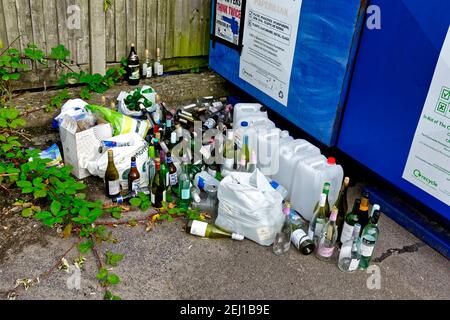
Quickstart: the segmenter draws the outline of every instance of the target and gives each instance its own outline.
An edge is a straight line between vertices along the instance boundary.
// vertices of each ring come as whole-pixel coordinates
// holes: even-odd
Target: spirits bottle
[[[361,199],[356,199],[354,203],[353,209],[345,216],[344,222],[340,238],[340,243],[345,243],[350,240],[353,234],[353,230],[356,223],[360,224],[358,213],[359,207],[361,203]]]
[[[139,58],[136,51],[134,43],[132,45],[131,43],[131,48],[127,63],[128,65],[128,84],[134,86],[139,85],[140,79],[140,67]]]
[[[283,210],[284,217],[285,219],[282,227],[280,231],[276,234],[275,239],[273,245],[273,252],[277,255],[281,255],[286,253],[289,251],[291,239],[291,231],[292,233],[291,227],[290,214],[291,208],[289,204],[287,204]]]
[[[308,236],[317,244],[323,229],[327,221],[326,212],[326,201],[327,195],[324,193],[322,193],[321,196],[319,203],[319,208],[314,215],[313,218],[310,223],[309,227]]]
[[[160,48],[157,48],[156,61],[154,63],[154,74],[155,76],[159,76],[163,75],[163,67],[161,63],[160,52]]]
[[[179,207],[184,208],[188,208],[191,203],[191,196],[190,192],[191,188],[191,182],[188,168],[188,164],[184,161],[182,164],[182,172],[179,178],[179,190],[178,192],[179,196],[178,203]]]
[[[317,246],[316,255],[317,258],[324,261],[329,261],[333,255],[337,240],[338,233],[337,230],[336,221],[338,213],[338,209],[334,206],[330,215],[330,219],[323,229]]]
[[[338,234],[338,239],[340,239],[340,237],[342,230],[345,218],[345,216],[348,212],[348,203],[347,196],[350,179],[349,177],[345,177],[344,181],[342,186],[337,200],[335,205],[338,209],[339,210],[339,214],[337,218]]]
[[[120,195],[120,180],[119,173],[114,163],[113,149],[109,149],[108,152],[108,165],[105,174],[105,192],[107,197],[110,198],[114,198]]]
[[[136,191],[140,188],[140,174],[137,168],[136,163],[136,159],[137,158],[133,157],[131,159],[131,166],[130,171],[128,175],[128,188],[129,192]]]
[[[359,264],[359,269],[364,270],[369,267],[374,251],[375,247],[379,237],[379,229],[377,225],[380,217],[381,212],[377,209],[373,214],[368,225],[364,229],[361,238],[361,260]]]
[[[223,238],[229,238],[240,241],[244,240],[244,236],[234,233],[225,230],[213,224],[209,224],[205,222],[194,220],[189,220],[186,226],[186,232],[189,234],[201,237],[214,239]]]
[[[359,237],[361,229],[361,224],[355,224],[353,232],[352,238],[343,244],[342,245],[340,253],[338,262],[338,266],[341,271],[350,273],[355,272],[358,268],[360,261],[361,257],[360,248],[360,237]]]
[[[155,159],[155,165],[156,169],[155,176],[153,179],[151,189],[151,202],[153,207],[158,209],[163,207],[163,205],[166,200],[165,176],[162,174],[160,161],[159,159]]]

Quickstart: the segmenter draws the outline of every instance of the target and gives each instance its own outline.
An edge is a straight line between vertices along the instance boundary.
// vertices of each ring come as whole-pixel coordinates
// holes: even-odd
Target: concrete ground
[[[126,255],[124,259],[114,270],[123,281],[111,291],[125,299],[378,299],[450,299],[450,278],[449,261],[386,216],[382,216],[379,225],[381,232],[375,255],[373,273],[361,272],[346,275],[337,268],[337,251],[332,262],[323,262],[312,256],[303,256],[292,246],[288,254],[280,257],[273,254],[270,247],[262,247],[249,240],[238,242],[226,239],[220,240],[203,239],[186,234],[183,228],[184,221],[165,222],[156,226],[153,231],[145,232],[145,226],[130,227],[123,225],[111,230],[118,243],[101,245],[98,250],[101,256],[108,250]],[[31,220],[23,222],[21,216],[13,220],[0,218],[0,235],[19,223],[27,223],[26,229],[17,231],[8,238],[9,242],[0,243],[0,251],[3,255],[0,259],[0,300],[13,288],[17,279],[36,277],[52,267],[77,239],[62,239],[53,231],[40,227],[38,222]],[[97,271],[96,260],[93,253],[88,253],[85,268],[81,275],[81,290],[68,290],[67,283],[70,274],[57,269],[39,283],[28,290],[18,290],[18,299],[30,300],[39,299],[103,299],[103,292],[95,277]],[[43,144],[50,142],[58,136],[48,130],[49,116],[38,111],[33,113],[36,136],[34,140]],[[213,75],[198,75],[216,87],[211,88],[206,85],[200,88],[205,92],[226,94],[225,83]],[[194,87],[199,80],[192,76],[186,77],[182,76],[175,79],[180,83]],[[359,184],[350,191],[349,202],[351,206],[364,185]],[[17,246],[13,241],[16,236],[17,242],[28,234],[34,234],[34,239]],[[22,96],[23,102],[32,101],[40,94],[35,93]],[[126,213],[124,218],[141,217],[146,213]],[[70,262],[78,256],[76,248],[67,255]],[[155,85],[164,88],[165,84],[157,81]],[[94,186],[91,193],[99,192],[98,186]],[[187,95],[178,98],[188,100],[193,97]],[[99,179],[89,179],[95,184],[99,184]]]

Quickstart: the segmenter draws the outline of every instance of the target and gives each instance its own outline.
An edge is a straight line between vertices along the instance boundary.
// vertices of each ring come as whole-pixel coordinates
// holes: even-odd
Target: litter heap
[[[295,139],[286,131],[281,130],[268,118],[267,109],[261,105],[245,103],[230,105],[227,98],[202,97],[192,104],[176,109],[165,104],[151,87],[145,86],[129,92],[122,92],[110,107],[90,105],[79,99],[67,101],[54,124],[60,131],[65,163],[73,166],[73,174],[80,179],[93,175],[105,180],[105,195],[114,203],[128,202],[140,193],[148,195],[154,208],[162,208],[165,202],[175,202],[180,208],[194,208],[210,214],[215,220],[215,224],[198,221],[188,221],[186,230],[189,234],[211,238],[228,237],[238,241],[246,238],[265,246],[273,246],[273,252],[278,255],[286,253],[292,243],[304,255],[315,254],[320,260],[330,260],[339,251],[338,267],[346,273],[368,268],[379,234],[377,225],[380,214],[380,205],[369,205],[369,194],[363,194],[350,211],[346,200],[350,181],[334,158],[325,158],[317,147],[305,140]]]

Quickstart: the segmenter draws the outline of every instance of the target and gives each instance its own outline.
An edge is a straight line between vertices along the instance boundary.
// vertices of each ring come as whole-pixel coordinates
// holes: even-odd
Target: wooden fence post
[[[90,34],[90,68],[92,74],[99,73],[104,75],[106,71],[106,39],[105,18],[105,14],[103,10],[103,1],[89,1],[89,14],[90,26],[89,30]]]

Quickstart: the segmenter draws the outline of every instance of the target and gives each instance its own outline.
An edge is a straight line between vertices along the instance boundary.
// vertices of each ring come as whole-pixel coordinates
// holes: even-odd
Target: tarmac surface
[[[367,272],[360,271],[353,274],[342,273],[337,266],[337,249],[332,262],[323,262],[312,256],[302,256],[292,245],[288,254],[281,256],[273,255],[271,247],[263,247],[249,240],[241,242],[224,239],[218,240],[204,239],[185,234],[183,220],[158,224],[148,233],[142,225],[134,227],[123,225],[111,229],[113,236],[119,242],[99,245],[98,252],[102,258],[107,250],[126,255],[123,261],[112,271],[121,277],[121,283],[110,290],[123,299],[323,299],[450,299],[450,276],[449,261],[383,214],[378,225],[381,231],[379,241],[375,251],[373,267]],[[8,202],[4,199],[0,205],[0,246],[0,299],[4,299],[14,287],[17,279],[38,277],[58,263],[61,256],[76,242],[76,238],[62,239],[55,231],[41,226],[39,222],[22,218],[19,213],[7,216]],[[103,299],[103,291],[95,277],[97,273],[97,261],[92,252],[85,254],[86,261],[85,269],[81,274],[80,289],[69,289],[67,282],[72,275],[56,268],[46,277],[40,279],[40,283],[26,290],[16,289],[17,299],[31,300],[42,299]],[[225,81],[211,72],[197,75],[184,75],[154,79],[150,84],[163,94],[163,99],[174,103],[205,95],[225,95],[229,92]],[[39,109],[39,104],[45,104],[51,94],[28,93],[17,99],[24,107],[30,104],[38,109],[29,115],[29,131],[33,136],[33,143],[38,146],[48,146],[58,139],[58,135],[48,127],[54,114],[47,114]],[[92,197],[102,198],[101,179],[89,178],[86,182],[89,186],[88,194]],[[359,184],[350,190],[349,205],[360,195],[363,184]],[[144,216],[149,213],[130,212],[124,215],[124,220]],[[74,248],[66,257],[70,263],[80,254]],[[123,87],[117,87],[109,91],[107,99],[112,99]],[[99,101],[101,96],[93,96]]]

